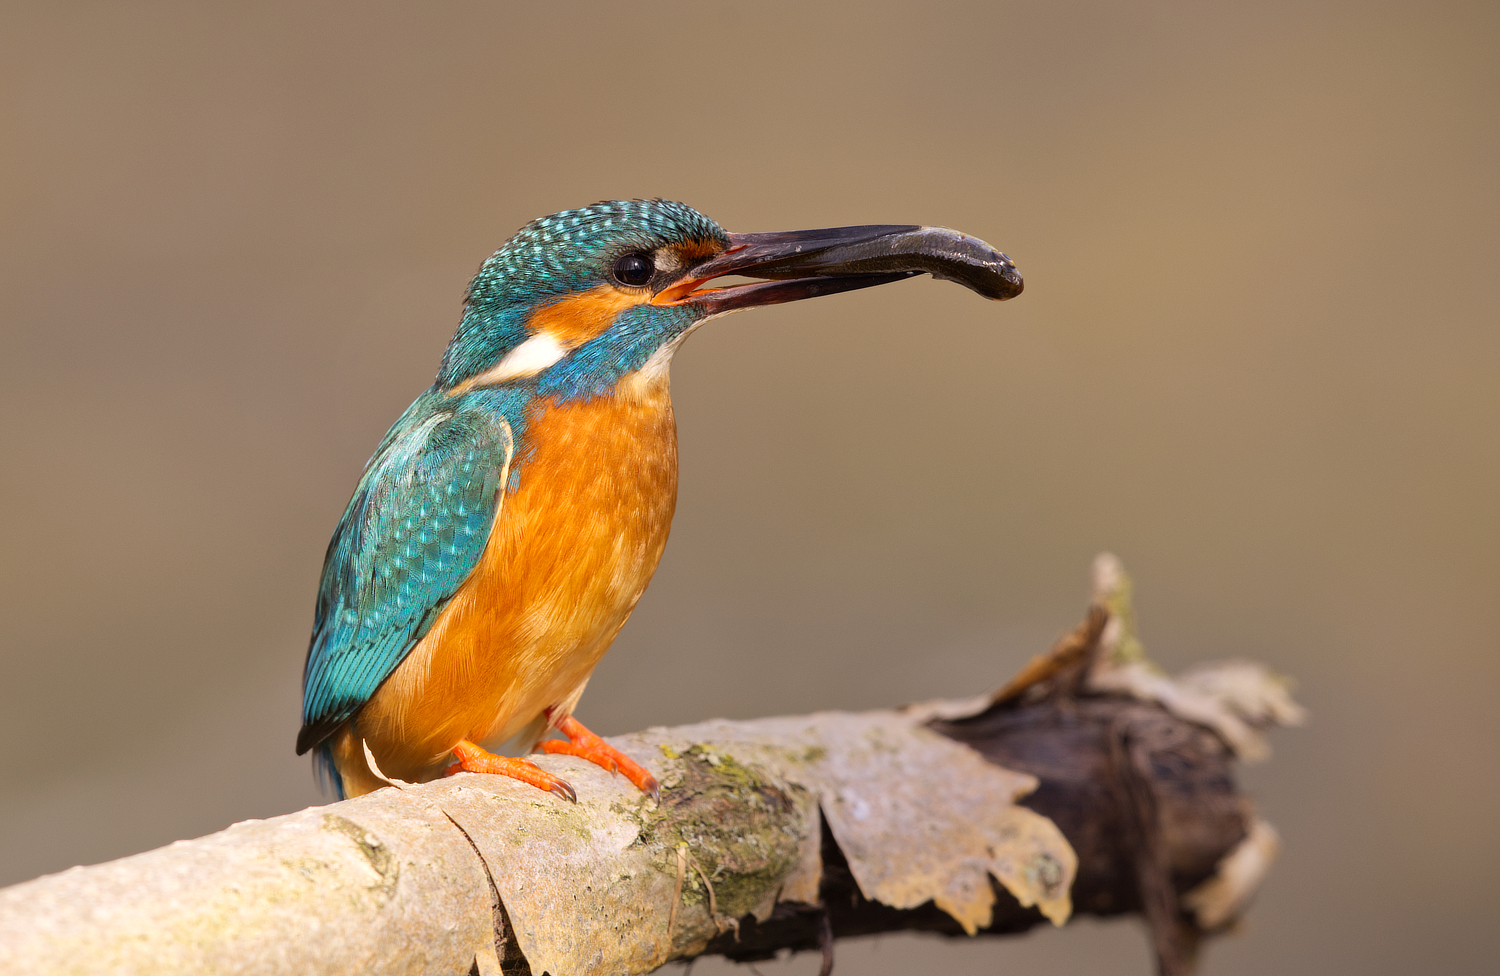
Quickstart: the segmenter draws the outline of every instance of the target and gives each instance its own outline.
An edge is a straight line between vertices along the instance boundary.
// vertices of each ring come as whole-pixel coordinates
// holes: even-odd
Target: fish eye
[[[655,269],[653,262],[649,256],[638,253],[631,253],[618,258],[613,267],[613,274],[616,280],[623,284],[631,286],[642,286],[649,282]]]

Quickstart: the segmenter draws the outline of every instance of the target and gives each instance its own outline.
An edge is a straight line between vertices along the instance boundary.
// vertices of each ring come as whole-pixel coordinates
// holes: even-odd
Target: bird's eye
[[[655,269],[652,261],[648,256],[637,253],[632,253],[620,257],[615,263],[613,269],[614,278],[623,284],[634,286],[641,286],[649,282]]]

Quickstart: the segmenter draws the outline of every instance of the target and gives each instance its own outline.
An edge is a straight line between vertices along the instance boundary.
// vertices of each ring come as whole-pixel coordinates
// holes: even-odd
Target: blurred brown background
[[[1028,280],[1024,297],[1000,307],[930,279],[731,318],[694,337],[673,370],[683,458],[680,512],[658,579],[584,697],[580,717],[605,734],[707,718],[874,706],[988,690],[1080,616],[1093,553],[1112,548],[1135,575],[1147,647],[1170,668],[1208,657],[1253,656],[1295,675],[1314,720],[1244,778],[1286,843],[1244,931],[1209,948],[1208,974],[1480,972],[1500,906],[1497,615],[1500,580],[1500,332],[1497,328],[1500,17],[1494,4],[1037,3],[695,4],[5,4],[0,13],[0,533],[0,884],[130,853],[320,801],[307,762],[293,757],[300,675],[323,548],[367,455],[398,412],[431,381],[471,271],[526,219],[603,198],[660,195],[687,201],[737,231],[888,221],[953,225],[1008,250]],[[1018,940],[953,943],[894,937],[842,948],[844,973],[1148,973],[1146,943],[1136,923],[1083,924]],[[813,973],[806,957],[763,972]]]

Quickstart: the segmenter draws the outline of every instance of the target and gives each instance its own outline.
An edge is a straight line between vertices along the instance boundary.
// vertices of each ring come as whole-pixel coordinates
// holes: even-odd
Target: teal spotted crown
[[[470,286],[468,303],[481,306],[525,293],[527,299],[578,292],[599,283],[615,257],[633,250],[650,251],[669,242],[710,241],[727,246],[727,233],[715,222],[687,205],[672,200],[605,201],[583,208],[561,212],[529,222],[487,260]]]

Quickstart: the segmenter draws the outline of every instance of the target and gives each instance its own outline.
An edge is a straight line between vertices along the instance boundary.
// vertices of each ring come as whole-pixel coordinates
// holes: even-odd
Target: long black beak
[[[1024,284],[1011,259],[982,241],[950,229],[912,225],[865,225],[785,232],[730,234],[730,247],[690,268],[686,278],[656,296],[657,304],[696,304],[712,315],[753,306],[781,303],[883,284],[924,273],[957,282],[992,300],[1005,300],[1020,294]],[[697,286],[725,274],[771,279],[765,282],[706,289]]]

